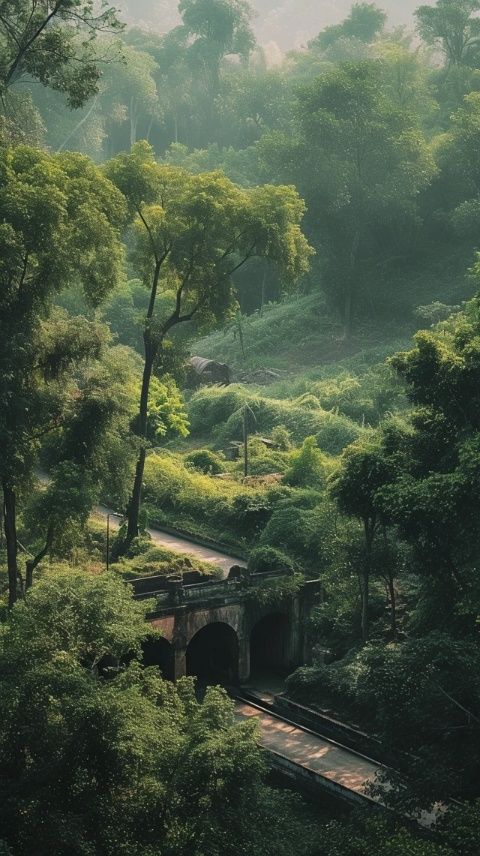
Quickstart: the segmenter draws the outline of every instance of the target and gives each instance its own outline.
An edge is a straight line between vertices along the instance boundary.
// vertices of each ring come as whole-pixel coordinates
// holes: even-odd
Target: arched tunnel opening
[[[174,649],[167,639],[161,637],[153,636],[145,640],[142,645],[143,655],[143,664],[146,666],[157,666],[166,680],[174,681]]]
[[[257,622],[251,631],[250,640],[250,673],[252,679],[264,679],[270,676],[284,678],[288,673],[290,664],[289,649],[289,621],[287,616],[279,613],[275,613],[266,616]]]
[[[239,653],[239,644],[237,635],[233,628],[226,624],[218,622],[206,626],[196,633],[188,645],[186,655],[186,675],[195,676],[204,684],[235,685],[238,681]]]

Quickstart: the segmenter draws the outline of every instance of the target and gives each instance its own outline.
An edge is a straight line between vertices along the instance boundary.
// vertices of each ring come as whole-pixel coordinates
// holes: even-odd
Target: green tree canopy
[[[162,680],[157,669],[144,669],[139,661],[142,641],[151,631],[144,618],[149,603],[136,604],[124,583],[110,575],[92,576],[70,573],[46,577],[12,611],[0,637],[0,823],[3,838],[18,856],[34,853],[38,856],[103,853],[107,856],[177,856],[210,854],[214,856],[290,856],[293,840],[309,856],[318,853],[318,832],[294,796],[278,794],[265,786],[265,762],[258,744],[254,722],[237,723],[233,703],[219,687],[209,687],[202,704],[197,701],[192,678],[174,684]]]
[[[134,248],[131,258],[150,293],[144,333],[145,360],[137,433],[144,441],[147,435],[148,399],[152,374],[159,360],[168,334],[177,326],[194,320],[207,328],[224,321],[236,306],[232,277],[253,256],[263,257],[275,262],[287,287],[292,286],[308,268],[311,249],[301,230],[304,205],[294,187],[262,186],[244,191],[218,172],[193,175],[180,168],[157,164],[150,147],[143,142],[134,146],[130,154],[121,154],[105,166],[106,173],[126,197],[133,222]],[[138,535],[138,522],[146,447],[143,443],[129,509],[128,542]]]
[[[427,186],[435,171],[434,163],[417,120],[409,109],[403,108],[393,101],[383,79],[381,62],[345,63],[298,90],[298,112],[300,131],[293,135],[272,134],[264,136],[258,145],[263,167],[281,178],[295,181],[306,199],[309,211],[308,226],[315,230],[326,270],[325,284],[342,311],[346,335],[350,334],[355,290],[363,264],[384,244],[388,245],[394,233],[397,241],[402,229],[407,235],[412,225],[418,222],[417,199],[420,191]]]
[[[368,638],[369,615],[369,584],[372,571],[372,555],[374,540],[384,519],[380,513],[377,501],[377,492],[392,479],[392,468],[376,436],[360,440],[348,447],[342,455],[339,468],[330,479],[330,492],[336,500],[341,511],[359,520],[363,527],[365,542],[365,553],[363,561],[358,561],[358,573],[360,581],[362,608],[362,636],[364,643]]]
[[[374,3],[361,2],[353,4],[349,15],[342,23],[328,27],[309,43],[309,48],[319,48],[324,51],[341,39],[355,39],[368,44],[382,31],[387,20],[387,14]]]
[[[475,63],[478,57],[480,49],[480,20],[477,14],[480,10],[480,0],[437,0],[435,6],[422,5],[416,10],[417,28],[420,35],[427,44],[440,47],[445,56],[447,63],[453,65]]]
[[[65,93],[71,107],[81,106],[97,91],[100,72],[97,60],[93,51],[93,44],[98,33],[118,30],[120,26],[115,9],[104,0],[99,5],[92,0],[14,0],[0,0],[0,93],[4,94],[7,89],[25,76],[30,76],[44,84]]]
[[[71,402],[66,377],[78,366],[100,355],[106,334],[97,323],[81,319],[74,321],[51,315],[53,299],[68,285],[78,281],[92,305],[99,302],[115,285],[121,274],[123,255],[118,233],[125,216],[124,199],[111,183],[84,157],[72,153],[53,157],[43,152],[26,147],[0,150],[0,210],[1,214],[0,237],[0,386],[2,405],[0,417],[1,454],[0,475],[4,498],[11,603],[16,597],[17,551],[15,502],[21,484],[31,476],[40,440],[63,420]]]

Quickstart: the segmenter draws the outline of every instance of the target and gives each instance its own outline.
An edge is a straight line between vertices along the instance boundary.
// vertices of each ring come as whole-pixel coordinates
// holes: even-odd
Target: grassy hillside
[[[409,267],[378,271],[358,287],[358,304],[365,314],[358,313],[353,338],[345,342],[339,319],[320,292],[290,298],[242,320],[243,350],[238,325],[196,341],[192,353],[226,362],[232,367],[234,383],[227,387],[205,387],[185,394],[191,433],[185,440],[174,441],[147,460],[145,498],[151,522],[176,526],[191,534],[217,540],[248,555],[254,547],[270,546],[285,552],[302,567],[317,572],[321,554],[331,534],[324,520],[325,480],[344,448],[366,434],[389,414],[403,411],[408,404],[404,390],[385,360],[399,349],[409,348],[414,331],[433,323],[472,295],[475,287],[466,274],[473,258],[473,246],[451,248]],[[229,461],[232,442],[242,448],[245,412],[249,421],[249,478],[244,480],[242,452],[236,462]],[[324,473],[316,484],[311,483],[313,467]],[[320,549],[314,541],[321,529],[325,535]],[[266,448],[263,438],[274,445]],[[300,544],[297,531],[304,532]]]
[[[232,327],[228,332],[218,332],[197,341],[193,349],[196,354],[228,363],[239,381],[259,368],[279,371],[281,377],[285,372],[293,383],[296,377],[306,374],[313,378],[333,376],[339,372],[356,368],[362,372],[406,344],[417,329],[428,325],[427,317],[418,314],[417,308],[438,302],[453,306],[471,297],[476,288],[466,275],[473,258],[473,247],[469,244],[459,247],[447,247],[442,254],[435,253],[412,265],[376,271],[364,276],[365,284],[358,287],[358,317],[351,341],[344,341],[338,315],[329,307],[321,293],[294,297],[282,303],[267,306],[262,314],[258,313],[243,320],[244,357],[238,330]]]

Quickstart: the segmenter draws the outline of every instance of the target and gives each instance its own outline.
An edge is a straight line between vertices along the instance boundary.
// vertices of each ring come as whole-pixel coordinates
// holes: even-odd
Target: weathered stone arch
[[[192,675],[207,683],[234,684],[238,682],[240,644],[238,634],[231,624],[219,621],[206,623],[196,632],[187,645],[185,658],[187,675]]]
[[[194,611],[188,616],[186,624],[186,633],[184,641],[185,646],[188,646],[194,637],[202,630],[210,625],[215,624],[227,625],[238,637],[242,630],[242,610],[235,606],[230,608],[225,607]]]

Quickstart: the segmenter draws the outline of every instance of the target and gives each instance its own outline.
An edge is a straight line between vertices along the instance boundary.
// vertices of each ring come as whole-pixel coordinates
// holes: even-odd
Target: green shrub
[[[289,459],[288,454],[269,448],[259,437],[251,437],[248,444],[249,458],[249,476],[264,476],[276,473],[283,473],[287,470]],[[243,474],[243,457],[237,463],[236,470],[239,474]]]
[[[261,540],[262,544],[268,545],[272,544],[279,549],[297,557],[304,557],[306,550],[305,528],[306,516],[304,510],[285,506],[276,510],[262,533]]]
[[[325,486],[325,470],[324,457],[318,447],[316,437],[307,437],[299,451],[292,453],[290,466],[287,471],[285,477],[285,483],[290,485],[300,487],[312,487],[320,489]]]
[[[317,410],[321,408],[321,404],[319,399],[314,395],[307,393],[294,400],[294,403],[299,406],[311,410]]]
[[[278,577],[266,578],[262,580],[255,585],[249,587],[245,592],[247,599],[257,607],[277,607],[295,597],[301,588],[305,578],[300,574],[291,574]]]
[[[225,472],[225,463],[219,456],[210,450],[204,449],[206,450],[196,450],[188,454],[184,459],[186,464],[191,466],[195,469],[205,474],[216,475]]]
[[[215,387],[203,387],[192,395],[188,404],[188,412],[191,434],[202,436],[209,434],[218,426],[226,422],[232,414],[250,400],[250,392],[240,385],[231,385],[227,388]]]
[[[273,430],[271,434],[271,438],[276,447],[280,451],[289,451],[292,446],[291,437],[291,433],[286,427],[282,425],[277,425]]]
[[[290,558],[283,552],[271,546],[263,546],[253,550],[250,555],[248,563],[248,570],[252,573],[266,573],[274,571],[294,572],[294,564]]]
[[[192,571],[196,571],[207,576],[216,576],[221,574],[221,570],[213,564],[203,561],[192,555],[177,553],[162,545],[154,544],[149,537],[139,537],[133,541],[126,555],[113,565],[114,570],[128,580],[144,576],[163,575],[167,576],[172,574],[179,575]]]
[[[319,448],[331,455],[339,455],[345,448],[358,439],[365,433],[364,429],[346,417],[339,415],[328,413],[323,420],[320,429],[316,434],[316,440]]]
[[[169,525],[199,537],[211,539],[243,550],[246,540],[253,537],[269,518],[272,509],[265,490],[242,485],[232,479],[216,479],[185,466],[181,456],[163,452],[149,455],[146,462],[144,500],[148,508],[151,524]]]
[[[356,717],[359,712],[359,707],[356,697],[356,683],[357,677],[356,652],[353,651],[342,660],[329,665],[318,662],[311,666],[301,667],[294,672],[287,680],[287,694],[294,699],[308,705],[316,705],[323,708],[332,707],[338,712],[345,716]]]
[[[235,497],[233,504],[233,515],[240,525],[242,531],[248,535],[253,536],[259,533],[266,525],[273,511],[273,507],[269,499],[268,494],[264,491],[253,492],[240,494]]]
[[[315,435],[321,449],[330,454],[337,454],[362,434],[363,428],[346,417],[329,412],[313,404],[312,396],[307,397],[306,405],[280,399],[271,399],[252,392],[241,386],[232,386],[227,389],[217,388],[209,388],[201,389],[191,397],[188,408],[188,414],[192,436],[214,435],[219,444],[226,444],[233,441],[242,441],[244,432],[244,408],[247,403],[251,411],[250,422],[250,430],[270,437],[278,427],[289,432],[293,441],[300,443],[307,437]]]

